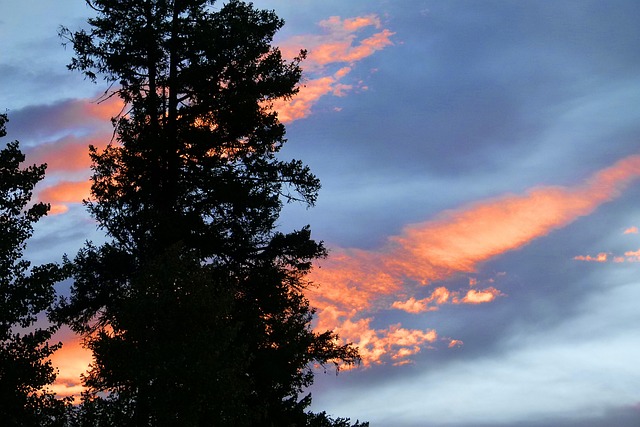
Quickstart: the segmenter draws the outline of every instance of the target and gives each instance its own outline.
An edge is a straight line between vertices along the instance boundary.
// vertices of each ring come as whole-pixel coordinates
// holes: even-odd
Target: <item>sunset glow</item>
[[[359,366],[341,368],[338,377],[316,368],[311,410],[370,422],[375,427],[507,427],[637,427],[640,423],[640,368],[636,365],[640,347],[640,229],[640,80],[637,75],[640,3],[634,0],[573,2],[441,1],[372,2],[367,0],[304,2],[255,0],[256,7],[272,9],[287,22],[274,41],[287,61],[307,50],[297,96],[286,100],[263,100],[261,107],[275,112],[287,128],[287,142],[277,154],[282,160],[301,159],[323,184],[315,207],[286,203],[276,225],[284,233],[310,225],[313,239],[323,242],[330,255],[315,262],[305,292],[316,311],[311,325],[316,332],[335,331],[341,341],[357,344],[363,361]],[[104,98],[111,88],[100,77],[96,84],[65,68],[74,52],[60,46],[59,26],[81,27],[92,11],[83,1],[26,0],[3,4],[0,106],[8,115],[6,142],[18,139],[28,165],[47,163],[46,178],[35,187],[33,200],[52,204],[50,213],[38,225],[25,253],[34,266],[71,257],[89,240],[99,245],[106,238],[81,203],[91,196],[89,144],[103,150],[115,138],[111,118],[125,112],[117,97]],[[92,355],[71,331],[63,329],[54,337],[65,345],[50,358],[60,374],[52,389],[60,396],[78,396]],[[55,284],[60,296],[68,296],[69,282]],[[209,153],[234,154],[219,146]],[[214,116],[197,125],[215,126]]]

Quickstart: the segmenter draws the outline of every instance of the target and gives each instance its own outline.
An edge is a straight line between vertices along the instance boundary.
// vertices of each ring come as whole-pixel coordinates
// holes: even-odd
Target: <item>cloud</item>
[[[380,30],[381,26],[380,20],[375,14],[343,19],[337,16],[321,21],[318,25],[325,32],[321,34],[312,34],[296,36],[284,41],[280,47],[285,57],[293,58],[303,49],[308,50],[307,58],[303,63],[307,80],[299,87],[300,91],[292,100],[277,100],[272,107],[279,115],[280,120],[285,123],[304,118],[310,115],[312,106],[322,97],[329,94],[340,97],[355,88],[353,84],[340,83],[352,70],[356,63],[393,44],[391,37],[396,34],[387,29]],[[358,33],[367,28],[375,29],[374,33],[367,37],[358,37]],[[330,66],[339,67],[336,71],[327,71]],[[360,90],[367,90],[366,86],[359,84]]]
[[[610,256],[610,254],[604,253],[602,252],[595,256],[587,255],[579,255],[574,257],[573,259],[579,261],[591,262],[604,263],[611,261],[615,263],[622,263],[626,262],[633,263],[640,262],[640,249],[635,251],[628,251],[624,252],[624,256],[620,255],[616,255]]]
[[[449,341],[448,348],[452,348],[461,347],[463,344],[462,340],[452,339]]]
[[[107,134],[103,133],[99,135],[93,135],[89,138],[70,135],[52,142],[41,144],[27,151],[27,160],[31,163],[40,164],[47,163],[47,174],[51,174],[80,171],[89,169],[91,165],[91,160],[89,156],[89,145],[93,145],[100,149],[105,148],[111,137]]]
[[[51,204],[50,216],[64,213],[68,211],[68,204],[79,203],[88,198],[90,194],[91,182],[87,180],[85,181],[61,181],[38,192],[36,199],[40,201]]]
[[[371,324],[374,318],[364,318],[356,320],[349,318],[336,327],[335,331],[341,336],[350,336],[358,345],[364,366],[383,363],[383,358],[388,358],[396,365],[404,364],[408,357],[418,353],[424,346],[435,342],[438,338],[437,332],[433,329],[421,330],[403,328],[399,323],[391,325],[387,328],[375,329]]]
[[[589,255],[583,256],[585,255],[579,255],[574,257],[574,260],[590,262],[607,262],[608,258],[608,254],[603,252],[602,252],[594,256]]]
[[[29,163],[47,163],[48,167],[45,182],[48,186],[39,192],[38,199],[52,204],[51,214],[60,214],[66,212],[70,203],[78,203],[89,196],[89,182],[68,181],[67,174],[88,171],[91,163],[88,154],[88,145],[94,145],[101,149],[110,141],[113,129],[109,120],[122,112],[123,104],[119,97],[112,97],[100,103],[93,99],[70,99],[49,105],[30,106],[17,111],[12,116],[12,132],[37,144],[29,144],[27,154]],[[340,98],[355,87],[341,82],[351,71],[354,63],[391,44],[389,37],[394,33],[384,30],[359,40],[356,33],[368,27],[380,28],[380,20],[374,14],[360,17],[344,19],[333,17],[320,22],[319,26],[326,32],[322,35],[299,36],[284,44],[283,53],[292,56],[301,49],[295,45],[299,42],[312,50],[306,64],[316,75],[301,86],[298,95],[290,100],[277,100],[272,107],[277,111],[282,122],[287,123],[307,117],[311,112],[312,106],[322,97],[329,94]],[[341,64],[339,68],[328,75],[325,66],[331,64]],[[31,125],[35,122],[39,123],[37,127]]]
[[[441,305],[449,301],[449,299],[452,294],[446,287],[438,287],[433,291],[429,297],[419,300],[417,300],[413,297],[404,302],[398,301],[393,302],[391,307],[411,313],[420,313],[430,311],[434,311],[438,309],[438,305]],[[432,303],[437,305],[428,305]]]
[[[387,29],[381,29],[381,21],[377,15],[369,15],[359,17],[342,19],[338,15],[319,22],[318,26],[324,30],[324,34],[318,35],[301,35],[284,42],[281,48],[285,55],[291,56],[303,49],[308,50],[308,66],[313,69],[336,63],[353,63],[361,60],[386,47],[393,45],[391,38],[395,33]],[[367,27],[371,27],[381,31],[375,32],[368,37],[358,39],[357,33]]]
[[[54,141],[65,137],[74,136],[80,138],[106,132],[111,136],[112,127],[110,119],[121,112],[123,105],[119,98],[114,96],[102,102],[98,102],[97,98],[67,99],[51,104],[30,106],[11,112],[10,119],[11,133],[18,139],[25,139],[39,143],[46,141]]]
[[[80,376],[86,372],[92,360],[91,351],[82,347],[81,339],[68,329],[63,328],[54,336],[52,341],[60,340],[65,344],[51,356],[52,365],[59,370],[56,380],[50,389],[60,396],[74,396],[78,398],[80,394],[84,389],[80,381]]]
[[[438,304],[449,302],[456,304],[479,304],[492,302],[503,293],[492,287],[482,290],[472,289],[463,294],[439,286],[429,297],[418,299],[412,296],[403,300],[397,298],[420,290],[423,286],[449,278],[456,274],[475,272],[479,264],[503,253],[517,249],[530,242],[593,212],[600,205],[617,197],[626,186],[640,175],[640,156],[630,156],[596,173],[583,184],[572,187],[551,186],[535,188],[521,195],[509,195],[468,205],[458,209],[445,212],[435,219],[405,227],[400,235],[389,237],[387,242],[380,250],[368,250],[335,248],[328,259],[321,262],[311,275],[311,280],[320,285],[319,289],[313,288],[307,293],[312,303],[318,309],[318,329],[335,329],[344,338],[368,349],[362,353],[365,365],[383,362],[383,354],[393,337],[389,330],[369,328],[373,313],[391,308],[401,309],[411,313],[434,311]],[[636,257],[635,253],[628,252],[626,257]],[[374,340],[379,340],[385,344],[375,345]]]
[[[624,255],[617,255],[605,252],[601,252],[594,256],[590,255],[577,255],[572,259],[579,261],[603,263],[611,261],[615,263],[634,262],[640,262],[640,250],[635,251],[628,251],[624,252]],[[631,234],[638,234],[638,229],[635,225],[624,230],[623,235]]]
[[[17,111],[11,115],[12,134],[18,139],[27,139],[26,159],[29,164],[47,164],[45,180],[38,186],[36,200],[51,204],[50,216],[68,212],[68,204],[79,203],[90,195],[89,169],[91,164],[88,146],[93,145],[99,148],[104,148],[112,138],[113,130],[110,119],[122,112],[122,102],[115,96],[103,102],[97,102],[92,99],[71,99],[48,105],[30,106]],[[85,175],[86,179],[78,180]]]
[[[314,407],[327,409],[334,413],[348,413],[354,418],[365,418],[376,425],[389,426],[403,425],[412,426],[538,426],[638,426],[640,393],[637,387],[640,376],[636,361],[640,337],[637,326],[640,316],[637,306],[640,291],[635,268],[620,273],[613,282],[598,274],[597,292],[583,294],[573,315],[564,317],[545,325],[538,322],[515,324],[505,331],[500,348],[475,357],[469,354],[458,357],[430,358],[426,368],[411,370],[409,382],[405,375],[387,375],[373,386],[360,388],[358,393],[347,387],[333,387],[330,393],[314,394]],[[633,409],[628,420],[624,423],[607,413],[610,409],[622,407]],[[388,406],[389,396],[394,396],[394,413],[389,413]],[[458,342],[449,339],[450,351],[457,351]],[[459,403],[464,401],[464,410],[450,411]],[[598,423],[584,422],[588,419],[601,419]]]
[[[484,290],[469,290],[464,297],[460,300],[454,298],[454,304],[479,304],[486,303],[494,301],[496,297],[504,295],[500,291],[492,287]]]
[[[344,93],[335,91],[340,90],[336,85],[338,79],[334,76],[328,76],[315,79],[308,82],[304,85],[300,87],[299,93],[293,98],[289,100],[280,99],[273,103],[273,109],[278,112],[278,116],[281,122],[285,123],[289,123],[296,120],[302,119],[310,115],[312,106],[322,97],[330,93]]]

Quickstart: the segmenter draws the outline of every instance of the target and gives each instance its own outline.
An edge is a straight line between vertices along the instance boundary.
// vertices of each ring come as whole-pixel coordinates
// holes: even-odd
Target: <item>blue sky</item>
[[[255,5],[273,9],[288,22],[276,40],[286,53],[308,47],[305,82],[298,101],[281,107],[287,122],[289,143],[281,155],[304,159],[324,183],[317,206],[311,210],[289,205],[280,219],[283,230],[310,224],[315,238],[325,241],[333,254],[312,277],[321,286],[308,296],[318,308],[318,323],[363,346],[363,367],[336,375],[319,374],[313,389],[314,409],[371,422],[371,426],[521,426],[637,426],[640,422],[640,345],[639,274],[640,177],[640,48],[640,3],[633,1],[482,1],[262,0]],[[118,106],[93,103],[102,88],[65,69],[72,52],[61,47],[57,27],[80,28],[90,12],[81,0],[0,0],[0,108],[9,110],[8,140],[18,139],[32,161],[48,161],[49,173],[38,195],[53,204],[57,212],[42,221],[28,249],[35,262],[59,260],[63,252],[74,254],[85,240],[102,238],[79,202],[89,174],[84,146],[107,143],[111,131],[108,119]],[[73,384],[69,360],[75,358],[71,343],[59,361],[67,384]]]

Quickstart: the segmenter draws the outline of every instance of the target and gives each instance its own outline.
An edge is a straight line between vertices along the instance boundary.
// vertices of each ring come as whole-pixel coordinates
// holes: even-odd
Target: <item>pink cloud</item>
[[[627,228],[624,232],[624,234],[638,234],[638,228],[635,226],[634,226]]]

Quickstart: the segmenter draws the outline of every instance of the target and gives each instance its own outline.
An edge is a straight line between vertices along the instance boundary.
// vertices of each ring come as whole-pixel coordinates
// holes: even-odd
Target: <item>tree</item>
[[[54,370],[48,358],[60,345],[48,345],[55,327],[36,327],[37,315],[50,308],[54,300],[53,284],[61,278],[61,272],[55,264],[48,264],[31,268],[29,261],[22,258],[26,243],[33,233],[33,224],[48,212],[50,206],[40,202],[29,206],[34,187],[44,176],[46,165],[21,167],[25,159],[17,141],[13,141],[0,151],[0,242],[0,415],[3,425],[14,426],[39,426],[56,424],[55,414],[61,416],[62,402],[56,400],[52,393],[41,390],[55,380]],[[0,137],[6,136],[5,125],[8,119],[6,114],[0,114]]]
[[[87,379],[87,408],[112,408],[133,425],[308,425],[311,416],[305,413],[311,398],[299,396],[313,381],[313,364],[355,363],[360,359],[353,345],[341,345],[333,332],[316,333],[310,328],[314,312],[303,293],[309,284],[305,277],[315,259],[327,255],[323,245],[311,239],[309,227],[287,233],[277,231],[277,220],[284,202],[315,203],[320,182],[300,160],[282,161],[276,156],[285,141],[285,129],[271,106],[275,100],[295,96],[305,53],[288,63],[271,41],[284,22],[273,13],[236,0],[219,7],[214,0],[86,0],[96,13],[89,31],[62,31],[62,36],[72,43],[76,54],[69,66],[95,81],[101,75],[111,86],[104,97],[119,96],[127,107],[115,120],[115,140],[102,152],[90,147],[93,162],[92,195],[87,208],[112,240],[100,247],[89,244],[69,263],[75,280],[70,299],[62,301],[54,317],[85,336],[95,358]],[[109,393],[109,399],[101,401],[98,392]]]

